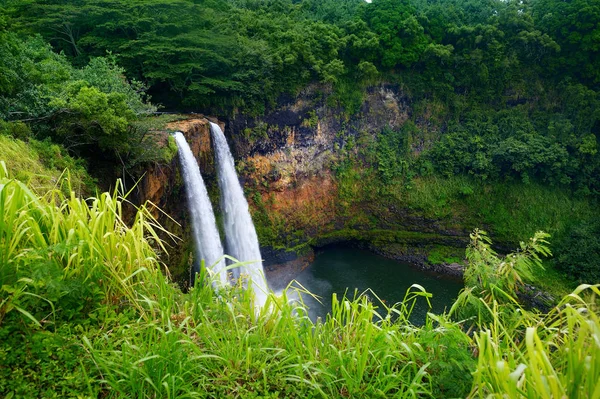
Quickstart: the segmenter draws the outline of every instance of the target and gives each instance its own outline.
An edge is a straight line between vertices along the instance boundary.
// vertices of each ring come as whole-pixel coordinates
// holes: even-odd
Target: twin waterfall
[[[268,289],[264,274],[257,236],[242,189],[235,171],[234,161],[223,133],[219,126],[211,122],[210,124],[221,198],[220,204],[223,215],[226,246],[226,253],[242,263],[240,267],[233,269],[234,275],[246,278],[252,286],[256,308],[262,307],[266,301]],[[223,254],[224,254],[213,211],[197,162],[182,133],[176,131],[175,138],[178,146],[189,207],[192,218],[194,239],[199,259],[203,259],[207,268],[217,277],[214,284],[228,284],[228,279]]]

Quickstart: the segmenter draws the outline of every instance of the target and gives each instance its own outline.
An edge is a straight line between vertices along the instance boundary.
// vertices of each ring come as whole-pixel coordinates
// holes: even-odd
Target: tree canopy
[[[598,152],[600,69],[600,6],[597,0],[533,0],[526,2],[511,0],[372,0],[315,1],[311,0],[67,0],[9,0],[4,8],[0,110],[4,119],[53,118],[57,135],[82,134],[102,147],[128,148],[125,122],[148,110],[141,81],[157,103],[171,110],[196,110],[225,116],[237,112],[259,115],[275,104],[282,94],[295,94],[314,81],[330,87],[350,114],[360,108],[361,92],[368,85],[381,82],[400,83],[414,104],[441,102],[446,113],[435,141],[421,159],[432,163],[437,174],[467,173],[482,178],[538,179],[547,183],[569,185],[583,194],[599,193],[600,158]]]

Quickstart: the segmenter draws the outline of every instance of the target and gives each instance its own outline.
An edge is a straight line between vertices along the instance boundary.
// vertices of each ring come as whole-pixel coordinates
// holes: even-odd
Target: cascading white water
[[[264,274],[257,235],[249,211],[247,202],[245,198],[235,170],[234,161],[225,137],[219,126],[211,122],[211,130],[216,159],[221,195],[221,208],[223,213],[227,251],[229,255],[242,262],[249,261],[255,261],[240,268],[240,272],[245,275],[251,280],[255,298],[255,305],[260,308],[265,304],[268,289]]]
[[[198,164],[184,136],[181,132],[176,132],[174,135],[179,151],[178,151],[182,168],[184,181],[187,194],[188,205],[192,218],[193,233],[198,257],[200,259],[204,259],[206,267],[219,277],[213,281],[216,288],[219,282],[223,285],[228,283],[226,267],[223,257],[223,249],[217,228],[213,211],[204,182],[201,176]]]

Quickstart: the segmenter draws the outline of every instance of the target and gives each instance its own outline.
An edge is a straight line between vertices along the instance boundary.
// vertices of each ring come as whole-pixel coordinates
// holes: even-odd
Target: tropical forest
[[[1,0],[0,5],[0,398],[491,398],[600,398],[600,0]]]

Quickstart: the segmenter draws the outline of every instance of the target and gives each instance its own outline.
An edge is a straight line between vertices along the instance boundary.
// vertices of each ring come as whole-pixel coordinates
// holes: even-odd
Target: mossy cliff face
[[[298,250],[302,253],[309,248],[347,241],[366,247],[393,258],[413,261],[425,267],[438,263],[456,262],[461,260],[471,227],[458,218],[449,217],[437,218],[425,217],[423,212],[413,209],[399,196],[386,192],[375,165],[375,155],[378,137],[384,129],[401,130],[411,115],[412,107],[408,98],[398,87],[382,86],[372,88],[366,92],[359,112],[350,116],[335,104],[330,93],[323,87],[313,86],[263,116],[254,118],[238,116],[226,121],[226,133],[232,144],[239,174],[244,183],[261,243],[265,246]],[[423,118],[423,126],[419,126],[420,136],[410,137],[410,152],[417,153],[427,146],[429,131],[436,130],[431,118]],[[428,260],[430,253],[441,255]]]
[[[236,116],[222,124],[236,161],[236,166],[250,205],[265,259],[265,266],[273,272],[279,264],[300,259],[309,260],[314,248],[342,242],[369,248],[388,257],[415,262],[425,267],[461,261],[471,228],[458,217],[432,217],[410,206],[402,196],[387,191],[376,169],[375,151],[378,137],[385,128],[400,130],[411,115],[412,109],[408,98],[397,87],[383,86],[372,88],[366,92],[359,112],[350,116],[333,102],[331,94],[324,87],[312,86],[293,99],[283,101],[271,111],[260,117]],[[173,244],[167,262],[177,280],[184,281],[188,278],[192,252],[190,236],[191,230],[178,160],[175,156],[168,164],[150,166],[139,186],[136,202],[152,201],[175,220],[158,213],[159,221],[183,240]],[[202,173],[218,214],[218,194],[208,120],[202,117],[191,117],[186,120],[169,124],[168,131],[179,130],[183,132],[199,162]],[[419,152],[427,145],[426,137],[411,137],[411,151]],[[428,127],[423,125],[419,131],[427,131]],[[299,262],[299,268],[307,262]]]

